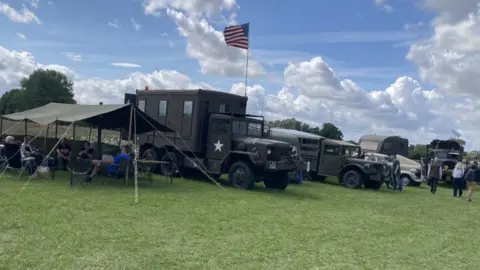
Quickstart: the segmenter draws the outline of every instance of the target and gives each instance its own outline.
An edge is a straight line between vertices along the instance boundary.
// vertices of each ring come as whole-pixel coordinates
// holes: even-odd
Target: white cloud
[[[83,61],[82,60],[82,56],[73,52],[63,52],[62,55],[70,60],[77,62]]]
[[[168,37],[169,35],[169,34],[165,32],[160,35],[163,37]]]
[[[31,0],[30,5],[31,3],[31,6],[35,7],[33,8],[38,8],[38,7],[40,0]]]
[[[125,63],[119,62],[121,63],[111,63],[110,65],[118,67],[133,68],[140,68],[141,66],[141,65],[133,63]]]
[[[245,76],[245,72],[246,58],[247,54],[245,50],[226,46],[222,32],[217,31],[204,19],[195,19],[175,10],[169,9],[167,12],[168,16],[177,24],[180,35],[187,39],[187,55],[197,60],[203,74],[224,76],[231,77],[240,77]],[[249,76],[259,76],[265,73],[263,68],[255,59],[249,59]]]
[[[31,23],[42,24],[42,21],[31,11],[24,5],[23,6],[23,10],[20,12],[11,7],[7,4],[2,2],[0,2],[0,13],[2,13],[10,20],[16,23],[22,23],[27,24]]]
[[[21,33],[18,33],[16,34],[20,39],[27,40],[26,36],[25,35]]]
[[[204,15],[208,17],[225,10],[231,10],[237,7],[236,0],[191,0],[187,1],[183,0],[145,0],[143,5],[145,14],[157,16],[160,15],[160,10],[171,8],[185,12],[189,15],[194,16]]]
[[[109,21],[108,23],[108,27],[109,26],[113,28],[117,28],[116,29],[120,28],[120,24],[119,24],[118,20],[112,20],[114,21]]]
[[[378,7],[382,8],[385,12],[390,13],[394,11],[394,8],[385,1],[387,0],[374,0],[374,2]]]
[[[420,28],[424,26],[426,24],[422,21],[419,21],[415,23],[407,23],[404,25],[404,29],[407,30],[411,30]]]
[[[137,31],[141,29],[142,25],[138,24],[133,18],[130,18],[130,20],[134,29]]]

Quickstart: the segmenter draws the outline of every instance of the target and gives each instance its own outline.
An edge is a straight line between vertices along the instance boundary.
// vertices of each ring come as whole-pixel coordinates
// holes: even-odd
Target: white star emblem
[[[223,144],[219,141],[221,140],[218,140],[217,142],[218,143],[214,143],[215,151],[223,152],[222,151]]]

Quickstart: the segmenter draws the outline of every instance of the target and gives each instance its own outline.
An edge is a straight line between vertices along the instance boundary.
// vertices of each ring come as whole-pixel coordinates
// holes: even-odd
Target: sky
[[[152,89],[211,89],[244,95],[247,51],[226,46],[222,32],[225,26],[250,23],[247,93],[249,98],[248,109],[250,113],[260,113],[270,120],[294,117],[313,125],[331,122],[342,130],[346,139],[356,140],[364,134],[399,135],[408,138],[411,143],[427,143],[435,138],[446,139],[452,137],[452,129],[458,131],[467,142],[466,149],[480,149],[480,140],[477,135],[480,116],[476,112],[480,107],[478,86],[480,81],[480,0],[336,0],[262,1],[240,0],[61,0],[0,0],[0,94],[18,86],[19,80],[38,68],[51,68],[65,73],[74,83],[75,98],[81,103],[122,103],[124,94],[148,86]]]

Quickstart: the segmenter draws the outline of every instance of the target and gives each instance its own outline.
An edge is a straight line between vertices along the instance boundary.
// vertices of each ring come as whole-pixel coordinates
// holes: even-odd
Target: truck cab
[[[463,161],[464,149],[457,141],[451,140],[444,140],[434,139],[427,147],[426,162],[425,166],[425,171],[428,171],[428,166],[436,157],[442,164],[443,172],[441,181],[446,182],[451,182],[452,180],[451,174],[457,162]]]

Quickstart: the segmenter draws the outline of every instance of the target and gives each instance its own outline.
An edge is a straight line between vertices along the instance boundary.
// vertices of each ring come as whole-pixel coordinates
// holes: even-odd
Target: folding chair
[[[70,160],[69,164],[66,169],[70,172],[70,185],[74,187],[74,183],[78,183],[79,181],[82,186],[86,178],[88,173],[92,170],[93,166],[91,160],[85,160],[80,159],[76,160]]]
[[[17,177],[18,180],[23,173],[25,169],[24,162],[23,164],[22,159],[20,151],[20,145],[16,144],[8,143],[3,147],[5,147],[6,163],[2,171],[1,178],[4,174],[7,169],[10,170],[18,171],[20,172],[18,176]],[[29,162],[26,163],[29,164]]]

